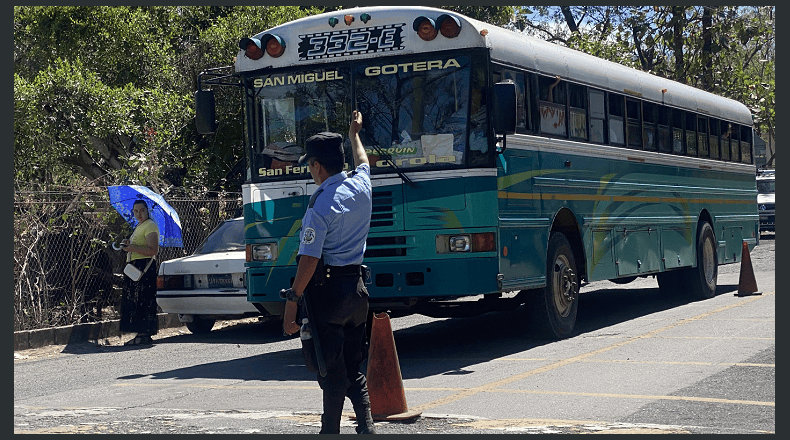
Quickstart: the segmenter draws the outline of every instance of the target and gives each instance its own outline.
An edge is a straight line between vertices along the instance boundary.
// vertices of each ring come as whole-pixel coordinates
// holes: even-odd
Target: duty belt
[[[332,266],[326,265],[324,267],[327,279],[332,275],[340,276],[338,275],[357,275],[361,276],[362,272],[361,265]]]

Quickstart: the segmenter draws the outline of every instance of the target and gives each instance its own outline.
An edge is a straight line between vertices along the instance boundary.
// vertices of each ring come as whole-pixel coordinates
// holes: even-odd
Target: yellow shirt
[[[148,219],[137,226],[132,234],[130,238],[130,244],[138,246],[146,246],[147,242],[145,237],[151,233],[156,233],[158,242],[159,228],[154,220]],[[127,262],[137,259],[150,258],[149,256],[134,252],[129,252],[127,255]]]

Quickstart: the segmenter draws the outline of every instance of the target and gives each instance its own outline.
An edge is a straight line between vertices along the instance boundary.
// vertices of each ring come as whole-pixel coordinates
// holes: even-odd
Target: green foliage
[[[86,179],[101,179],[103,184],[138,183],[156,187],[184,186],[237,192],[243,177],[243,117],[240,92],[233,88],[217,88],[219,131],[207,138],[195,132],[193,96],[199,74],[206,69],[233,65],[239,39],[291,20],[322,12],[340,10],[343,6],[14,6],[14,171],[16,180],[68,185]],[[775,120],[775,7],[713,6],[447,6],[443,7],[485,22],[517,29],[610,60],[694,85],[742,101],[753,110],[759,131],[774,133]]]
[[[182,185],[214,189],[238,190],[239,181],[227,180],[227,174],[243,157],[240,97],[227,90],[230,99],[223,99],[218,110],[226,124],[222,131],[208,141],[195,132],[193,94],[197,87],[197,74],[208,68],[231,65],[240,39],[281,23],[318,12],[316,8],[249,6],[14,6],[14,152],[15,178],[21,181],[67,184],[85,179],[102,179],[106,183],[140,183],[157,188]]]
[[[757,134],[767,133],[773,135],[775,121],[775,6],[521,6],[517,11],[513,26],[529,34],[597,56],[687,84],[742,102],[753,111]]]

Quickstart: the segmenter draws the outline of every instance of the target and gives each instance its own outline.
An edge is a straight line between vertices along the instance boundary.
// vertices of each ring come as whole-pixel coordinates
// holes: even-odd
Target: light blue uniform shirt
[[[332,176],[322,183],[313,195],[314,199],[303,217],[298,254],[318,258],[324,257],[324,264],[334,266],[359,265],[363,260],[372,211],[372,194],[369,164],[360,164],[350,178],[344,171]]]

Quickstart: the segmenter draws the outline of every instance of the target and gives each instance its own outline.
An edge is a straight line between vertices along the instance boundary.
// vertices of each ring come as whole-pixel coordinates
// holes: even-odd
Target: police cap
[[[343,159],[344,153],[342,142],[343,138],[341,134],[330,132],[322,132],[308,138],[305,143],[305,154],[300,157],[298,161],[298,165],[304,165],[311,158],[323,159],[338,158]]]

